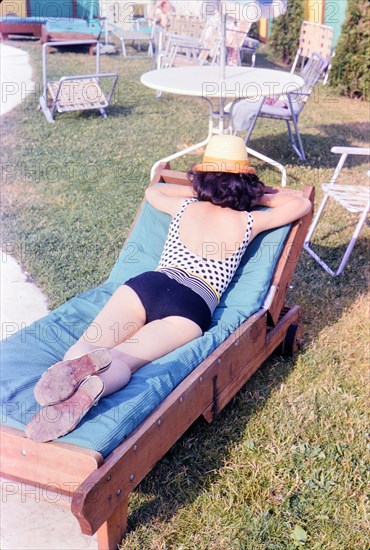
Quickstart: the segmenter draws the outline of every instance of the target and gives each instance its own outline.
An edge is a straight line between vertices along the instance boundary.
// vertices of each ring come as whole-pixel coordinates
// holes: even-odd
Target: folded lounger
[[[170,218],[144,202],[122,251],[107,281],[99,287],[77,296],[39,321],[15,334],[2,343],[2,397],[1,470],[4,477],[54,490],[71,508],[85,534],[98,533],[99,549],[113,549],[120,542],[126,527],[128,496],[158,461],[197,418],[202,416],[209,422],[219,413],[269,355],[281,345],[289,352],[294,352],[299,334],[299,306],[289,307],[285,305],[286,290],[299,258],[311,214],[291,225],[261,234],[250,245],[234,278],[215,313],[211,328],[201,337],[137,371],[125,388],[103,399],[86,416],[74,431],[55,442],[36,443],[24,437],[23,427],[38,409],[33,396],[33,387],[44,370],[60,359],[93,319],[118,286],[130,277],[156,267],[166,234]],[[161,182],[187,184],[186,175],[160,165],[151,183]],[[313,200],[313,188],[305,187],[303,194]],[[94,339],[94,328],[88,338]]]

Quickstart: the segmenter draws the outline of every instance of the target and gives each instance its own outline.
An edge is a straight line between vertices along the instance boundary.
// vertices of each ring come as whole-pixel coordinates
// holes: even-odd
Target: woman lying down
[[[155,208],[170,215],[172,219],[157,269],[143,273],[130,279],[117,289],[93,322],[101,327],[99,340],[92,345],[85,336],[88,329],[66,353],[63,361],[56,363],[44,373],[35,386],[34,394],[37,401],[43,408],[31,419],[25,430],[27,437],[40,442],[53,440],[73,430],[88,411],[99,399],[119,390],[127,384],[136,370],[200,336],[209,328],[214,310],[232,279],[249,244],[260,232],[284,225],[302,217],[311,210],[310,200],[282,191],[265,193],[265,188],[248,161],[246,148],[242,138],[228,135],[213,136],[206,149],[203,160],[188,173],[190,186],[160,184],[146,189],[145,198]],[[109,328],[113,325],[121,327],[119,336]],[[272,207],[267,210],[254,210],[257,205]],[[211,254],[207,243],[213,243]]]

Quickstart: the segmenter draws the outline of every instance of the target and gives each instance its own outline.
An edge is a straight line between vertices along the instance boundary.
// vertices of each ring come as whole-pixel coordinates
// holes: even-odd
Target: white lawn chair
[[[39,99],[40,108],[44,114],[48,122],[54,123],[55,116],[56,112],[62,113],[67,112],[98,109],[105,119],[107,116],[105,109],[108,107],[118,79],[118,73],[100,73],[100,43],[96,41],[76,41],[48,42],[43,45],[43,94]],[[91,45],[96,44],[96,72],[92,74],[65,76],[56,81],[49,80],[47,73],[47,52],[50,47]],[[103,79],[109,83],[109,89],[106,94],[101,85]]]
[[[294,150],[302,161],[305,162],[306,158],[301,137],[299,132],[298,123],[299,117],[311,94],[314,88],[325,71],[329,61],[314,51],[305,65],[300,76],[304,79],[304,86],[298,91],[287,92],[283,97],[271,105],[263,99],[258,103],[247,100],[242,100],[234,104],[230,113],[232,126],[235,131],[248,130],[245,139],[247,145],[258,117],[286,121],[291,144]],[[293,124],[294,134],[290,125],[291,121]]]
[[[210,26],[206,26],[200,38],[191,36],[171,34],[167,33],[165,37],[165,45],[162,50],[159,49],[156,62],[157,69],[161,69],[180,66],[214,64],[217,60],[219,55],[221,39],[218,29]]]
[[[324,58],[328,60],[328,65],[324,77],[324,84],[327,84],[329,73],[331,66],[331,60],[334,55],[333,44],[334,33],[333,28],[327,25],[323,25],[307,21],[303,21],[301,26],[299,40],[299,45],[291,70],[293,74],[295,71],[298,63],[300,60],[301,72],[305,64],[311,56],[313,52],[317,52]]]
[[[256,58],[256,51],[259,46],[259,41],[247,36],[253,23],[242,20],[234,24],[234,27],[227,27],[226,32],[226,46],[228,49],[227,64],[234,65],[242,65],[243,57],[243,53],[246,51],[251,53],[251,66],[254,67]]]
[[[357,155],[370,156],[370,148],[348,147],[332,147],[331,152],[341,155],[332,177],[329,183],[323,183],[322,188],[325,193],[324,197],[308,231],[304,245],[305,250],[317,261],[324,270],[332,276],[340,275],[343,271],[346,265],[368,215],[370,204],[370,187],[366,186],[353,184],[349,185],[336,182],[348,155]],[[310,245],[312,237],[327,203],[330,198],[338,203],[349,212],[353,213],[360,214],[360,218],[357,224],[350,241],[340,262],[338,269],[334,271],[321,259],[317,253],[312,250]],[[367,173],[370,177],[370,172]]]

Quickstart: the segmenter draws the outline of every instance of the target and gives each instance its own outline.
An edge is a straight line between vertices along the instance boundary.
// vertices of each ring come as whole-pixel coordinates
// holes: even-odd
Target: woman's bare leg
[[[71,353],[76,358],[76,350],[89,348],[89,350],[99,348],[104,348],[111,349],[133,336],[146,322],[146,313],[141,301],[136,292],[126,285],[122,285],[114,293],[100,312],[78,340],[67,352],[65,358],[70,358]]]
[[[190,341],[202,335],[201,328],[194,322],[183,317],[173,316],[160,320],[152,321],[138,330],[132,337],[111,349],[112,361],[110,368],[106,371],[100,374],[105,386],[103,396],[109,395],[125,386],[130,379],[131,374],[146,364],[167,354]],[[77,357],[97,347],[82,342],[66,354],[67,359]]]

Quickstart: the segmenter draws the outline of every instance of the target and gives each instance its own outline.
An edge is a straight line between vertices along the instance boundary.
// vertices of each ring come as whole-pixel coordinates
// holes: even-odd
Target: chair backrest
[[[299,41],[299,47],[301,56],[307,58],[311,57],[312,53],[316,52],[326,59],[330,59],[332,54],[334,31],[330,26],[304,21],[301,26]]]
[[[168,26],[166,30],[171,34],[175,34],[200,38],[202,31],[204,26],[202,21],[198,18],[194,16],[179,15],[173,14],[168,15]]]
[[[307,21],[303,21],[301,26],[299,40],[299,45],[297,53],[291,69],[292,74],[295,71],[299,58],[302,57],[302,71],[304,66],[303,63],[305,59],[309,59],[315,51],[330,62],[333,54],[333,42],[334,32],[332,27]]]
[[[188,38],[194,38],[185,36],[177,38],[175,36],[169,37],[163,57],[162,62],[162,68],[167,68],[176,66],[191,65],[203,65],[207,63],[211,64],[215,63],[219,54],[220,46],[220,35],[218,29],[207,25],[204,30],[201,41],[194,43],[190,42]]]
[[[313,90],[328,66],[329,61],[316,52],[313,52],[311,56],[305,64],[300,76],[304,79],[304,83],[301,89],[293,95],[291,95],[289,100],[292,102],[292,107],[296,115],[299,115]],[[289,98],[289,92],[286,96]],[[283,95],[285,101],[287,99]]]
[[[247,34],[251,30],[252,23],[248,21],[239,21],[234,27],[226,28],[226,36],[225,43],[226,47],[236,49],[240,49],[245,41]]]
[[[318,52],[313,52],[302,70],[301,75],[304,81],[304,85],[302,89],[302,92],[310,94],[322,75],[326,69],[328,65],[329,61],[322,56]]]

